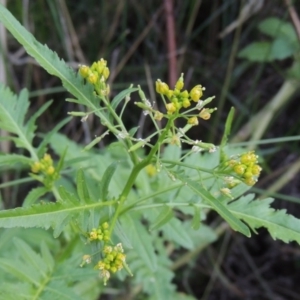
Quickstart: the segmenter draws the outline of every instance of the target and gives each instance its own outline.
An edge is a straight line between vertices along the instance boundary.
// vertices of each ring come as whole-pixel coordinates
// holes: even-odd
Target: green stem
[[[173,123],[175,116],[174,118],[170,118],[167,123],[165,128],[162,133],[155,145],[151,150],[147,157],[144,159],[139,163],[134,166],[129,177],[121,194],[118,202],[117,207],[112,220],[110,226],[109,234],[111,235],[122,207],[129,194],[136,179],[141,170],[145,167],[151,162],[152,158],[158,150],[161,144],[165,138],[170,128]]]
[[[105,105],[109,111],[113,116],[116,121],[119,125],[122,131],[127,132],[127,131],[121,119],[117,114],[105,97],[101,97],[102,100]],[[135,152],[129,152],[129,155],[133,163],[136,164],[138,163],[138,158]],[[126,139],[125,142],[126,145],[128,149],[133,145],[130,139]]]

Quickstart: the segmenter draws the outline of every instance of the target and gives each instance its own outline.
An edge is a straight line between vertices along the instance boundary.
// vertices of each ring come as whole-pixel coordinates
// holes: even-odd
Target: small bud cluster
[[[110,239],[109,228],[109,224],[106,222],[105,222],[102,224],[97,228],[93,228],[89,233],[89,240],[92,241],[101,241],[108,242]]]
[[[157,173],[157,169],[155,165],[154,164],[150,164],[148,165],[147,165],[145,169],[147,174],[148,174],[149,177],[154,177]]]
[[[31,167],[31,172],[34,174],[42,175],[42,178],[36,178],[38,179],[44,183],[47,188],[52,188],[50,187],[54,184],[52,183],[59,178],[59,174],[58,173],[55,169],[52,158],[49,154],[45,154],[41,160],[39,161],[34,162]]]
[[[255,153],[254,151],[250,151],[241,155],[240,155],[239,159],[232,159],[227,162],[227,166],[237,175],[239,176],[244,183],[250,186],[254,185],[256,183],[262,169],[258,164],[258,157]]]
[[[110,90],[109,85],[105,83],[109,76],[110,72],[109,68],[107,66],[107,61],[101,58],[99,61],[93,63],[91,67],[89,67],[85,65],[80,65],[79,68],[79,73],[87,82],[91,83],[94,87],[97,93],[102,95],[105,96],[109,94]]]
[[[199,103],[205,89],[202,85],[197,85],[190,90],[192,91],[183,90],[184,84],[183,73],[176,83],[174,90],[171,90],[168,85],[160,80],[156,80],[156,89],[157,93],[167,97],[170,102],[165,104],[166,109],[168,115],[172,115],[179,112],[181,108],[186,108],[190,107],[192,102]],[[187,123],[194,126],[198,124],[198,117],[203,118],[201,119],[208,120],[210,117],[212,112],[216,110],[216,108],[211,109],[205,108],[200,111],[200,113],[187,119]]]
[[[103,259],[99,261],[98,262],[94,268],[100,270],[100,275],[103,279],[105,286],[110,277],[110,273],[115,273],[120,270],[124,268],[126,255],[123,253],[124,251],[121,243],[120,243],[113,247],[111,246],[104,246],[104,248],[102,252],[103,256]]]

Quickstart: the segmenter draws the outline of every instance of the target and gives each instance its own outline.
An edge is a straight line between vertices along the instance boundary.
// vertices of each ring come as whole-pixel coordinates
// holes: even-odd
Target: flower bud
[[[203,87],[200,85],[196,85],[190,92],[190,96],[193,101],[196,102],[202,97],[203,93]]]
[[[103,71],[103,74],[102,74],[105,79],[105,80],[109,77],[110,73],[110,71],[108,67],[105,67]]]
[[[185,108],[189,107],[191,104],[188,98],[184,98],[182,102],[182,106]]]
[[[175,86],[176,89],[181,90],[183,87],[184,86],[183,73],[181,73],[181,76],[176,83]]]
[[[208,109],[205,108],[201,110],[199,114],[199,117],[205,120],[206,120],[210,119],[211,115]]]
[[[156,89],[157,93],[162,94],[166,94],[169,90],[169,88],[167,84],[163,82],[160,81],[162,80],[157,80],[156,83]]]
[[[193,117],[189,118],[187,123],[194,126],[197,125],[198,125],[198,121],[197,117]]]
[[[169,114],[173,114],[176,110],[176,107],[174,103],[170,103],[166,104],[167,113]]]
[[[86,78],[88,75],[90,71],[90,68],[88,66],[84,65],[80,65],[79,68],[79,74],[84,78]]]

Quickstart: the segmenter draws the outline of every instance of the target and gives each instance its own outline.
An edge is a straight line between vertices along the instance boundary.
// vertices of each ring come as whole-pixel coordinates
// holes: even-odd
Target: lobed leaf
[[[0,85],[0,128],[5,130],[18,136],[16,137],[8,137],[15,142],[16,146],[27,149],[30,153],[32,157],[36,159],[37,157],[34,150],[32,146],[32,141],[34,134],[35,127],[32,122],[29,125],[25,123],[25,116],[28,110],[29,106],[28,94],[27,90],[23,89],[18,97],[11,92],[9,88],[5,87],[1,84]]]
[[[111,202],[106,202],[105,204],[96,202],[88,204],[86,203],[82,203],[59,202],[55,203],[43,203],[31,206],[31,207],[18,208],[4,211],[0,211],[0,227],[7,228],[22,227],[27,228],[34,227],[38,227],[46,229],[53,228],[55,237],[59,235],[64,228],[64,227],[70,220],[73,217],[88,210],[100,208],[106,205],[111,205]]]
[[[128,238],[133,246],[135,251],[146,266],[153,272],[157,270],[157,259],[150,234],[146,231],[145,227],[141,225],[139,218],[133,218],[131,214],[127,213],[126,215],[122,215],[120,219],[120,223],[122,224],[123,229],[126,233]]]
[[[204,200],[208,202],[214,210],[222,216],[229,224],[233,229],[240,232],[249,237],[251,236],[251,234],[249,228],[242,222],[231,213],[226,206],[222,204],[219,200],[212,196],[210,192],[208,192],[205,188],[195,181],[194,181],[183,175],[179,175],[178,173],[173,173],[174,177],[178,179],[184,183]]]
[[[285,209],[277,210],[269,206],[273,202],[273,198],[268,198],[261,200],[254,200],[254,194],[249,194],[249,195],[242,197],[235,201],[229,204],[229,208],[232,214],[246,222],[255,233],[257,228],[265,227],[269,232],[273,239],[279,239],[286,243],[293,241],[295,241],[300,245],[300,220],[291,215],[287,214]]]

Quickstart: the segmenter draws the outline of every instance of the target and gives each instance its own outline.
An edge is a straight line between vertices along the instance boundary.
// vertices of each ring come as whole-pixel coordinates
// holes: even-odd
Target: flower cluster
[[[102,241],[106,242],[110,240],[109,228],[109,224],[106,222],[105,222],[97,228],[93,228],[89,233],[89,240],[92,241]]]
[[[110,273],[115,273],[120,270],[123,269],[126,263],[125,262],[126,255],[123,253],[124,251],[121,243],[120,243],[113,247],[111,246],[105,246],[102,252],[103,255],[103,259],[99,261],[98,262],[95,267],[95,269],[97,269],[101,271],[100,275],[103,279],[105,285],[110,277]]]
[[[87,82],[91,83],[94,87],[97,93],[104,96],[108,95],[110,91],[109,85],[105,83],[108,78],[110,73],[109,67],[108,69],[107,65],[107,61],[101,58],[99,61],[93,63],[91,67],[89,67],[85,65],[80,65],[79,68],[79,73]]]
[[[238,159],[232,159],[227,162],[227,164],[232,171],[241,178],[242,181],[246,184],[250,186],[254,185],[256,183],[262,169],[258,164],[258,157],[253,150],[248,152],[243,154],[238,157]]]
[[[171,90],[168,85],[160,80],[156,80],[156,89],[157,93],[161,94],[162,96],[167,98],[169,102],[165,104],[166,110],[168,115],[172,115],[179,112],[181,108],[186,108],[190,107],[192,102],[195,102],[201,106],[201,98],[205,89],[202,85],[197,85],[188,92],[187,90],[183,90],[184,84],[183,73],[176,83],[174,90]],[[212,112],[216,110],[216,108],[209,109],[204,107],[199,113],[188,118],[188,124],[193,125],[198,125],[198,117],[203,118],[201,119],[208,120],[210,117]],[[198,108],[196,109],[201,109],[202,107]]]
[[[44,184],[47,188],[51,188],[53,184],[53,182],[59,178],[59,175],[55,168],[53,164],[53,160],[49,154],[45,154],[41,160],[39,161],[34,162],[31,167],[32,176],[36,178],[38,180],[44,183]],[[35,174],[41,175],[41,177],[37,177]]]

